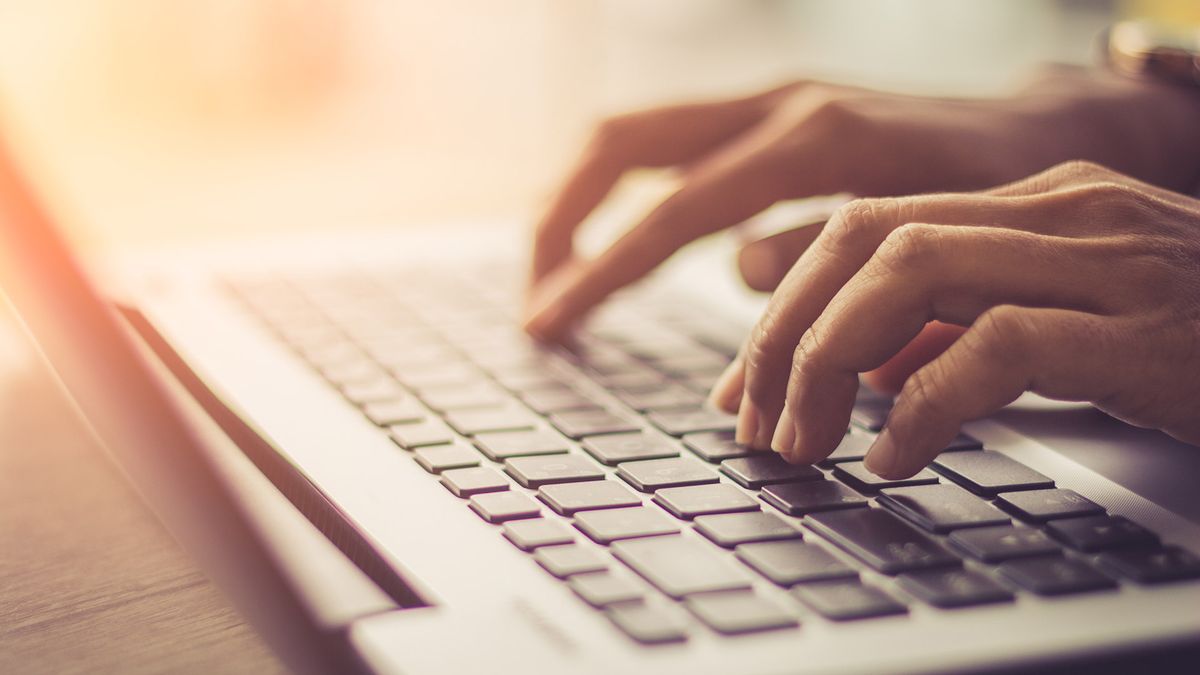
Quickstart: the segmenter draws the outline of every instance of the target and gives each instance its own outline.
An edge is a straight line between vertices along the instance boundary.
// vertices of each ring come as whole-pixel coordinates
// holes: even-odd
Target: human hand
[[[818,462],[829,454],[844,435],[861,374],[884,363],[934,320],[968,328],[956,342],[906,379],[883,431],[865,458],[868,469],[887,478],[911,477],[951,441],[962,422],[988,415],[1027,390],[1060,400],[1089,401],[1108,414],[1136,425],[1158,428],[1188,443],[1200,442],[1200,200],[1150,186],[1094,164],[1073,161],[1019,182],[985,192],[860,200],[846,205],[832,218],[779,285],[745,347],[714,388],[712,402],[738,416],[738,441],[775,450],[794,462]]]
[[[1002,99],[962,100],[911,97],[814,82],[795,83],[742,99],[671,107],[616,117],[601,125],[536,230],[526,328],[537,337],[555,339],[611,292],[641,277],[689,241],[741,222],[779,200],[842,192],[874,196],[977,189],[1017,179],[1070,158],[1092,159],[1158,185],[1180,189],[1200,164],[1197,154],[1196,102],[1192,94],[1177,88],[1086,71],[1055,69],[1016,94]],[[638,167],[674,167],[682,172],[683,186],[593,261],[578,259],[572,247],[573,233],[627,170]]]

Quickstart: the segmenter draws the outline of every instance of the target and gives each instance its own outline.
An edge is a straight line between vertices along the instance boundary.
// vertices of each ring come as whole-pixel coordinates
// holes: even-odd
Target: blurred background
[[[740,94],[799,76],[828,78],[905,91],[987,95],[1009,87],[1038,62],[1091,62],[1097,33],[1114,18],[1149,15],[1168,20],[1200,22],[1200,3],[1190,0],[607,0],[442,0],[434,3],[375,0],[9,0],[0,7],[0,119],[57,210],[87,243],[121,244],[358,226],[398,227],[485,217],[531,219],[595,121],[611,112],[691,98]]]

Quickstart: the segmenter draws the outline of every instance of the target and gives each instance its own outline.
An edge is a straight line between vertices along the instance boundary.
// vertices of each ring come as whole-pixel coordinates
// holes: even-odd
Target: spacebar
[[[706,542],[694,540],[679,536],[665,536],[619,541],[610,546],[615,556],[666,594],[676,598],[696,593],[749,588],[750,579],[741,569]]]

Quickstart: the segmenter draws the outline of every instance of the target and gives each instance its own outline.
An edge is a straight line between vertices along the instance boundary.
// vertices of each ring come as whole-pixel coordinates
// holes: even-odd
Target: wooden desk
[[[282,673],[282,666],[166,533],[92,439],[23,338],[11,337],[15,329],[6,310],[0,318],[0,371],[0,672],[16,675],[27,673]]]

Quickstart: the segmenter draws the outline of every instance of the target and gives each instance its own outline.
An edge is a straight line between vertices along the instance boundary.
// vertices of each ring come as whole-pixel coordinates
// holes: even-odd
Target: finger
[[[958,432],[963,422],[989,415],[1028,390],[1060,400],[1103,400],[1112,398],[1123,383],[1130,381],[1132,361],[1123,357],[1128,333],[1116,319],[1071,310],[1001,306],[985,312],[947,352],[916,372],[906,384],[890,414],[886,427],[866,457],[867,468],[881,476],[894,479],[913,475],[932,460]]]
[[[824,222],[804,225],[752,242],[742,247],[738,255],[738,266],[740,274],[749,287],[756,291],[767,292],[774,290],[800,256],[813,242],[820,233]]]
[[[986,194],[950,194],[899,198],[857,200],[840,209],[780,283],[746,345],[745,393],[738,413],[751,419],[742,426],[754,431],[753,437],[739,440],[761,449],[768,446],[781,410],[793,353],[800,338],[842,286],[867,262],[888,235],[903,224],[913,222],[950,222],[967,226],[994,227],[1001,223],[1015,223],[1023,227],[1034,226],[1049,234],[1070,236],[1083,232],[1073,218],[1046,218],[1046,204],[1035,196],[999,197]],[[1058,201],[1050,215],[1058,213]]]
[[[786,394],[786,410],[775,431],[772,447],[794,460],[813,462],[823,459],[839,442],[849,418],[860,373],[879,367],[916,337],[930,320],[942,320],[966,326],[987,309],[1003,304],[1073,308],[1091,311],[1109,311],[1119,302],[1120,293],[1094,283],[1106,276],[1116,262],[1101,242],[1060,238],[1007,229],[909,224],[895,230],[873,256],[839,292],[797,345]]]
[[[934,321],[927,324],[917,336],[880,367],[862,374],[862,381],[877,392],[894,395],[899,392],[910,375],[942,353],[966,330],[960,326]]]
[[[616,117],[600,125],[574,168],[568,175],[536,228],[532,272],[535,283],[566,260],[571,254],[571,240],[578,226],[606,196],[625,172],[635,167],[664,167],[690,163],[761,121],[770,111],[770,102],[782,92],[782,88],[757,95],[728,101],[674,106]]]

